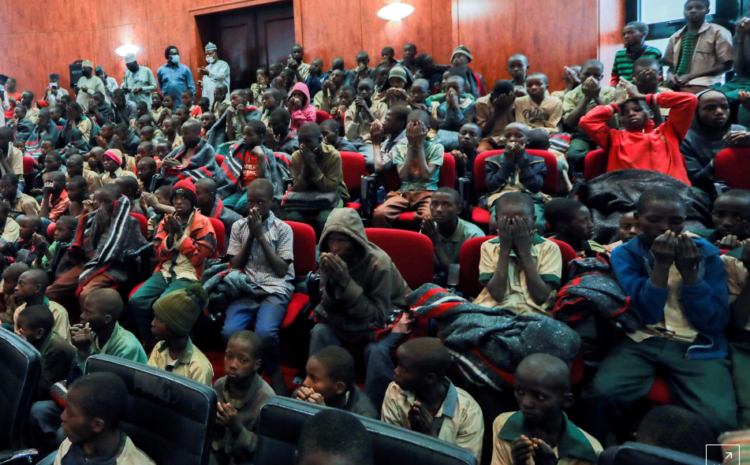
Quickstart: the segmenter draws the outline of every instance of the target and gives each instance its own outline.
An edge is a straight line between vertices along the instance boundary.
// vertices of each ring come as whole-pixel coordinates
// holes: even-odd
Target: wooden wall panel
[[[609,68],[615,51],[621,48],[620,30],[624,24],[624,2],[620,0],[427,0],[402,0],[416,6],[415,13],[400,23],[387,22],[377,17],[376,11],[391,0],[294,0],[296,39],[306,48],[305,62],[321,57],[328,69],[334,57],[343,56],[349,69],[354,67],[354,57],[359,50],[365,49],[371,54],[371,66],[380,61],[380,49],[386,45],[393,45],[400,59],[403,45],[408,42],[417,43],[420,53],[431,53],[438,63],[448,63],[452,50],[459,44],[467,45],[474,56],[472,67],[483,74],[489,87],[496,79],[509,77],[505,72],[507,57],[521,51],[529,56],[533,69],[549,74],[552,89],[561,88],[561,67],[599,56]],[[0,47],[0,72],[17,77],[20,90],[30,89],[39,94],[45,89],[50,71],[59,73],[67,87],[67,65],[77,59],[91,59],[119,81],[124,73],[124,62],[113,51],[128,40],[142,48],[137,55],[139,62],[156,72],[165,62],[163,50],[170,43],[180,48],[182,62],[195,70],[204,55],[195,24],[196,9],[210,7],[246,7],[274,0],[136,0],[124,3],[111,0],[56,0],[50,4],[25,0],[0,0],[0,43],[13,45]]]

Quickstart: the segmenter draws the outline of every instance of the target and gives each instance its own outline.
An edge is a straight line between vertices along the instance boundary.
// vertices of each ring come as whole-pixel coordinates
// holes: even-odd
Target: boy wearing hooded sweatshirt
[[[353,209],[335,209],[328,218],[320,240],[321,303],[313,311],[318,322],[311,333],[310,354],[315,354],[322,348],[333,345],[342,346],[344,341],[365,344],[365,360],[367,371],[365,391],[376,406],[378,398],[381,402],[389,379],[380,385],[379,380],[386,378],[392,379],[393,365],[390,359],[390,349],[399,341],[402,334],[394,332],[381,342],[375,342],[376,329],[384,329],[393,310],[406,307],[404,297],[411,291],[389,256],[377,246],[368,241],[362,222],[358,214]]]
[[[291,115],[291,124],[290,129],[295,133],[304,124],[308,122],[316,122],[316,109],[309,103],[311,102],[309,90],[306,84],[299,82],[292,88],[287,104],[287,108]]]
[[[714,186],[715,176],[715,156],[726,147],[747,146],[750,142],[750,134],[744,126],[732,124],[731,119],[729,101],[725,95],[715,90],[708,90],[695,95],[698,99],[697,108],[690,128],[680,146],[680,151],[684,156],[688,177],[692,185],[712,194],[715,190]]]

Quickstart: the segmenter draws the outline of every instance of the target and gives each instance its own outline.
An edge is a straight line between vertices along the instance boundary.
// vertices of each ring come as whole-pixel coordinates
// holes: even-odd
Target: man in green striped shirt
[[[616,53],[612,71],[610,85],[613,87],[619,83],[619,79],[623,78],[629,81],[633,82],[632,73],[633,65],[636,60],[640,58],[654,58],[661,67],[662,56],[661,51],[645,44],[645,39],[648,34],[649,28],[645,23],[639,22],[630,22],[623,28],[622,35],[625,48]]]

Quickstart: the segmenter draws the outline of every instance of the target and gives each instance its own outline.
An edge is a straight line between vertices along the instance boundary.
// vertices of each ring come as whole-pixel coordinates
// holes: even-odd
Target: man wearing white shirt
[[[149,109],[151,108],[151,93],[157,89],[154,75],[151,69],[145,66],[139,65],[134,54],[129,54],[124,57],[126,65],[126,69],[121,88],[126,92],[126,98],[136,105],[141,102],[145,102]]]
[[[101,79],[105,86],[107,92],[104,92],[106,101],[107,103],[111,103],[112,96],[114,91],[119,88],[119,86],[115,78],[110,77],[106,74],[101,66],[97,66],[95,71],[97,76]]]
[[[93,71],[94,67],[92,62],[88,60],[84,60],[82,63],[82,76],[76,84],[77,92],[76,101],[85,109],[89,109],[89,102],[93,96],[98,91],[106,95],[106,87],[100,78],[93,75]]]
[[[45,92],[44,100],[48,102],[50,106],[56,106],[58,101],[61,97],[65,95],[70,95],[66,89],[60,87],[59,82],[59,74],[53,73],[49,75],[49,85]]]
[[[210,100],[210,104],[213,104],[214,96],[214,91],[219,84],[224,84],[229,91],[230,77],[230,68],[227,62],[218,59],[217,52],[217,46],[210,42],[205,47],[205,54],[208,65],[204,68],[198,68],[199,74],[203,76],[202,81],[202,95]]]

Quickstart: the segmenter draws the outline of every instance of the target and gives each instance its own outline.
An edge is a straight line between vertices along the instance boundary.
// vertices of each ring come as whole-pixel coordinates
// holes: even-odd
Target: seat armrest
[[[466,177],[458,177],[458,187],[459,195],[461,199],[462,203],[462,211],[460,216],[465,220],[468,220],[470,215],[470,204],[472,192],[473,185],[470,179]]]
[[[361,212],[362,217],[367,218],[371,218],[374,210],[377,206],[377,194],[378,186],[377,177],[373,175],[369,176],[363,176],[361,178],[361,198],[360,200],[362,205]]]

